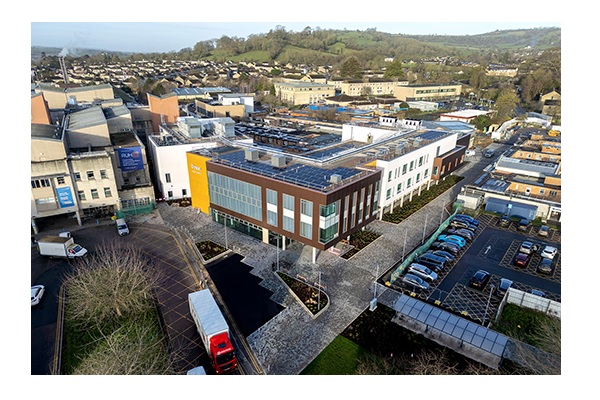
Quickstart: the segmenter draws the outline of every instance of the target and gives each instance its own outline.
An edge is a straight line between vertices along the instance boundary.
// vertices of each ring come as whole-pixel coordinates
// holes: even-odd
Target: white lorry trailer
[[[81,257],[87,254],[87,250],[78,244],[75,243],[73,237],[67,233],[63,233],[58,236],[46,236],[38,240],[37,244],[39,252],[42,255],[50,257],[65,258],[74,258]]]
[[[188,294],[189,303],[191,315],[196,325],[202,341],[216,373],[219,374],[237,369],[237,361],[234,348],[229,337],[229,328],[227,323],[209,289],[206,289]]]

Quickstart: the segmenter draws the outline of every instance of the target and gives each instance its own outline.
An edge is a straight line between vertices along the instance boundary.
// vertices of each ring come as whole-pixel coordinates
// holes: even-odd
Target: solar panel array
[[[299,163],[289,164],[282,168],[277,168],[268,163],[260,161],[253,162],[246,160],[244,151],[236,151],[219,156],[215,161],[220,162],[231,167],[268,177],[274,179],[309,188],[322,191],[331,186],[330,177],[335,174],[340,175],[343,180],[354,177],[362,173],[363,171],[355,169],[343,167],[337,167],[330,169]]]

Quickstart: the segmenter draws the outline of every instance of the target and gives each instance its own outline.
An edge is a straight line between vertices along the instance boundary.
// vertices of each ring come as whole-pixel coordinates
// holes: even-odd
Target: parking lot
[[[530,226],[523,231],[518,229],[518,223],[512,220],[508,226],[501,225],[499,216],[483,214],[477,217],[480,224],[476,231],[473,241],[460,250],[455,261],[448,263],[442,270],[437,271],[438,277],[435,281],[429,282],[429,288],[424,290],[402,283],[399,278],[391,287],[396,290],[435,304],[445,309],[465,316],[477,322],[482,322],[484,318],[488,320],[495,315],[502,298],[496,291],[502,278],[512,280],[512,288],[528,292],[535,290],[543,292],[546,298],[561,302],[561,276],[560,231],[551,228],[547,237],[537,236],[538,227]],[[539,246],[539,250],[532,253],[526,266],[516,266],[513,261],[524,241],[529,241]],[[559,250],[552,262],[552,271],[548,273],[539,273],[538,267],[542,259],[540,252],[547,245],[555,247]],[[489,281],[481,288],[472,288],[468,282],[477,270],[485,270],[490,274]]]

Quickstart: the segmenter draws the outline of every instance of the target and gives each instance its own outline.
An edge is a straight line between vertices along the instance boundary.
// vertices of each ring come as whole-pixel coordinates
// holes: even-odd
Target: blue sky
[[[79,48],[89,48],[115,51],[138,52],[159,52],[178,51],[186,47],[192,47],[199,41],[219,38],[224,35],[245,38],[252,34],[266,33],[280,24],[288,31],[300,31],[308,26],[312,28],[362,30],[374,28],[382,32],[408,34],[472,35],[500,30],[545,27],[560,27],[560,22],[530,22],[520,21],[504,22],[500,21],[480,22],[453,22],[449,21],[427,22],[423,21],[403,22],[352,22],[348,20],[340,22],[249,22],[245,21],[229,22],[76,22],[31,22],[31,45],[59,47],[68,49]]]

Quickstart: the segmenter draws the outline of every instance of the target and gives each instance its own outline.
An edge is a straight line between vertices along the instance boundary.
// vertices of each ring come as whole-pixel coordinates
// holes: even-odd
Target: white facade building
[[[379,203],[380,219],[385,208],[389,208],[392,213],[397,201],[400,208],[406,195],[411,196],[416,189],[419,194],[422,189],[428,188],[432,181],[431,179],[434,161],[436,157],[452,150],[456,147],[458,133],[448,133],[440,139],[427,144],[417,145],[414,140],[414,136],[410,139],[406,139],[404,149],[405,153],[390,159],[377,159],[376,167],[382,169],[382,177]]]
[[[155,186],[166,200],[190,198],[190,185],[186,153],[191,151],[212,148],[223,145],[222,139],[234,139],[235,133],[232,132],[234,121],[230,118],[197,119],[190,117],[179,119],[178,125],[167,126],[161,125],[159,135],[149,136],[148,146],[155,173]],[[253,143],[251,138],[246,140],[237,140],[237,142]]]

